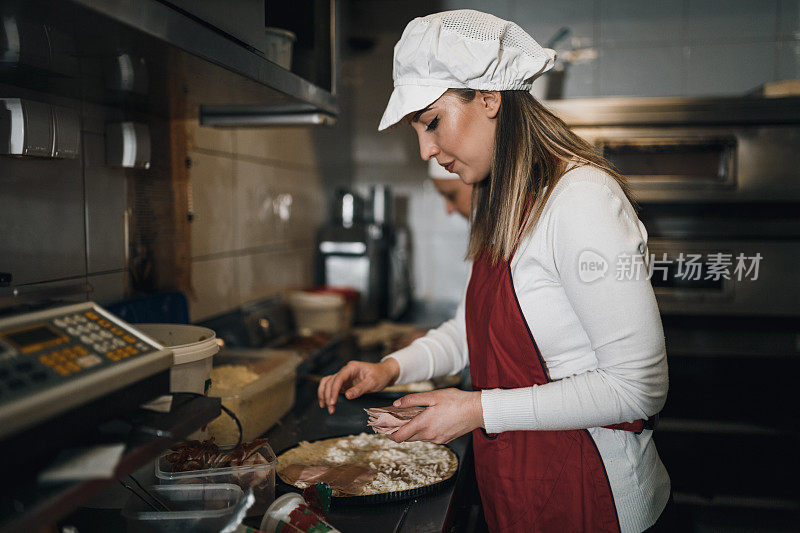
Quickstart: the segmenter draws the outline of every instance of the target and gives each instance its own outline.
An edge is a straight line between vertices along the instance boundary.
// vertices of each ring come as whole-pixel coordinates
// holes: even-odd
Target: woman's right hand
[[[334,411],[339,392],[344,390],[347,399],[354,399],[365,393],[381,391],[397,379],[400,370],[399,365],[394,358],[390,357],[379,363],[369,363],[358,361],[350,361],[339,371],[335,374],[323,377],[318,388],[318,399],[320,408],[326,407],[331,415]]]

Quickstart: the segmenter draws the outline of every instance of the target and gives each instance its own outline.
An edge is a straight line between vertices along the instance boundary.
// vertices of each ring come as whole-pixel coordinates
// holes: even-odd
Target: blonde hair
[[[578,166],[591,165],[603,170],[616,180],[633,206],[638,209],[631,190],[623,176],[586,141],[571,131],[564,122],[544,107],[528,91],[500,91],[501,98],[489,177],[474,185],[470,236],[466,258],[474,261],[485,253],[492,264],[496,264],[501,260],[510,260],[519,243],[535,226],[553,189],[565,172],[568,163],[572,162]],[[465,103],[471,102],[479,91],[468,89],[449,89],[452,93]]]

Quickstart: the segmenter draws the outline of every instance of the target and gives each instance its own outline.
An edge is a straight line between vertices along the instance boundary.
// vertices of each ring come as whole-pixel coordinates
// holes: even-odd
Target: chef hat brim
[[[414,85],[401,85],[394,88],[385,111],[378,127],[379,132],[385,130],[401,121],[407,114],[424,109],[441,97],[448,89],[447,87],[424,86]]]

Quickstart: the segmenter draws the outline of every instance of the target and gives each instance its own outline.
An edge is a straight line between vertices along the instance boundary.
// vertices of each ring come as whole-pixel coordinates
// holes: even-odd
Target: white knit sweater
[[[671,480],[658,456],[651,431],[645,429],[641,434],[605,429],[600,426],[646,418],[662,410],[668,389],[666,353],[662,326],[653,290],[647,275],[647,232],[617,182],[595,167],[580,167],[568,171],[555,187],[535,228],[520,246],[510,265],[514,288],[526,320],[540,350],[552,382],[538,386],[504,390],[483,390],[481,396],[485,428],[488,433],[516,430],[555,430],[588,428],[599,449],[608,474],[623,532],[644,530],[655,522],[667,501]],[[468,364],[464,299],[455,317],[406,348],[390,355],[399,362],[401,384],[456,373]],[[608,270],[601,274],[604,260]]]

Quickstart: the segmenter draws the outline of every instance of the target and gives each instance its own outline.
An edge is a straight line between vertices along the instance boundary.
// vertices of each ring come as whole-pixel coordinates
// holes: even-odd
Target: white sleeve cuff
[[[486,433],[499,433],[504,431],[536,429],[537,421],[533,404],[532,387],[512,389],[495,389],[483,390],[481,394],[481,401],[483,412],[484,426]]]
[[[400,368],[400,372],[395,384],[400,385],[425,380],[431,378],[430,373],[431,357],[427,349],[421,343],[415,342],[404,348],[382,358],[381,362],[390,357],[396,360]]]

